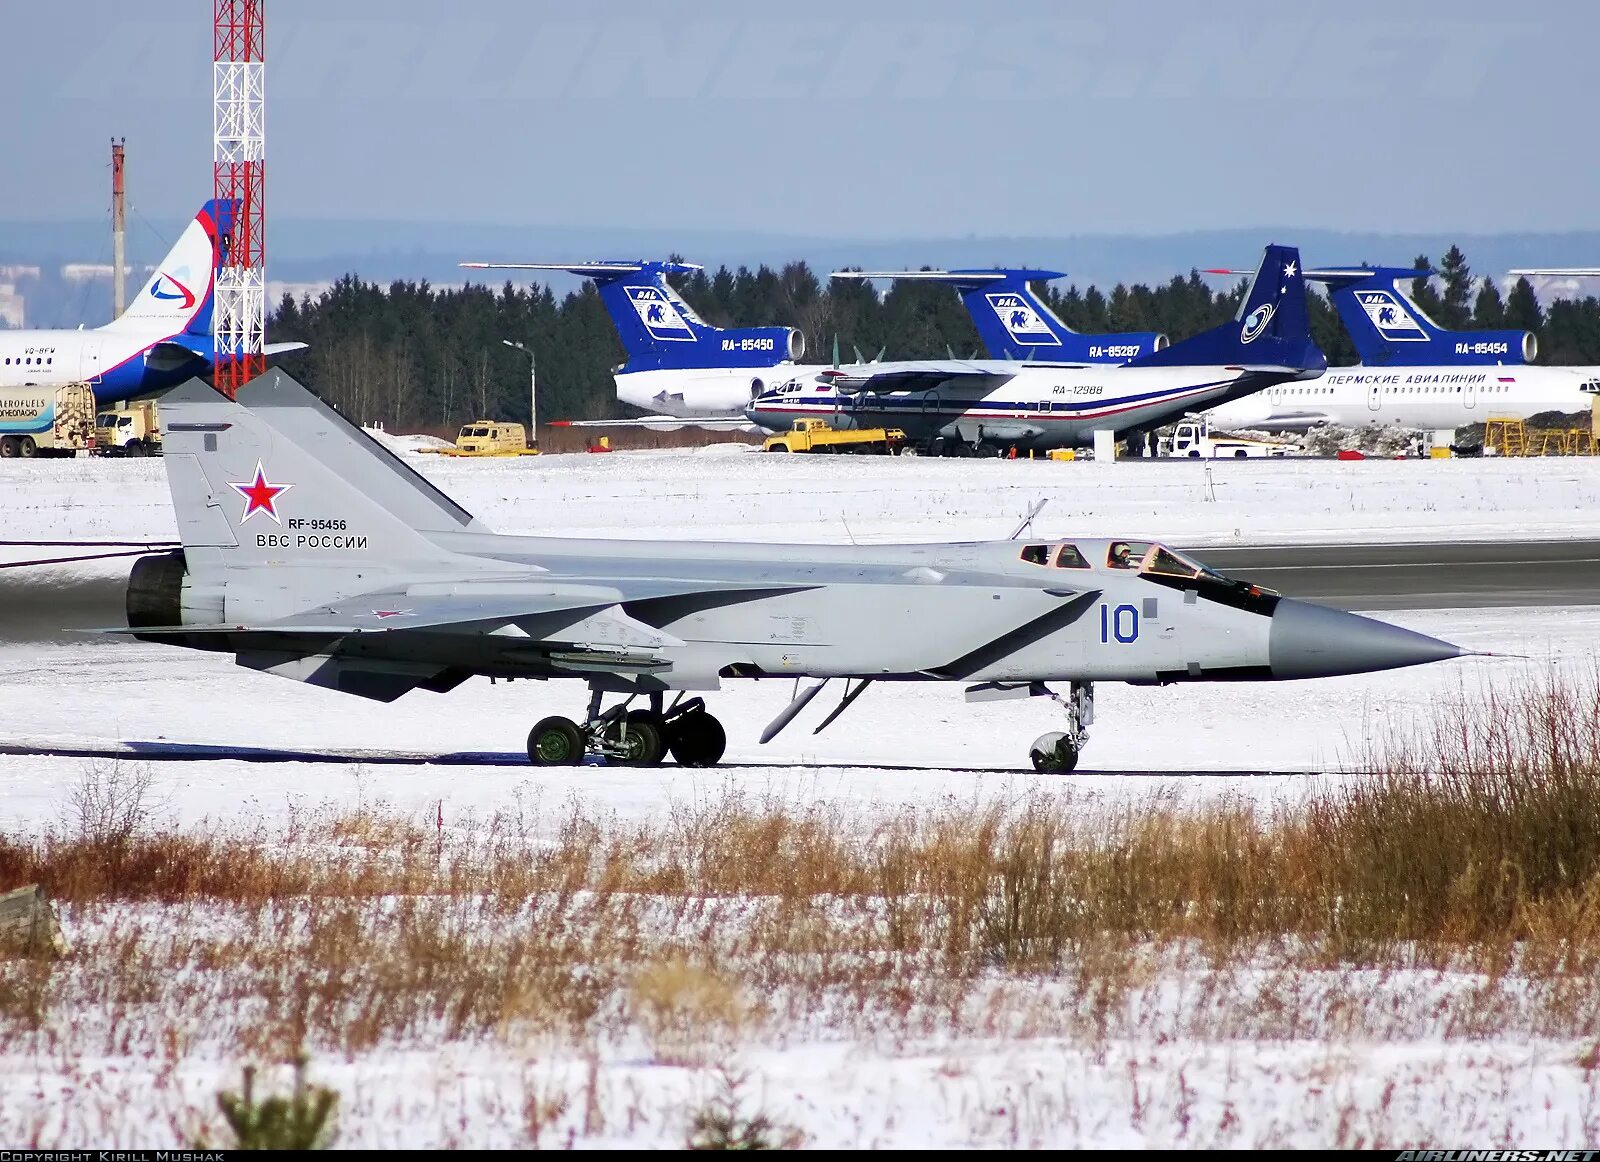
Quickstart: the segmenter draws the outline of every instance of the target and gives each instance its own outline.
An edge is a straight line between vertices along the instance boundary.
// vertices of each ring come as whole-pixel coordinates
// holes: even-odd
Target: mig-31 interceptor
[[[182,548],[138,559],[129,578],[125,631],[142,640],[235,654],[240,666],[386,702],[413,690],[448,691],[473,676],[584,681],[591,697],[582,718],[544,717],[527,738],[535,765],[575,764],[592,754],[627,763],[715,764],[723,756],[727,735],[705,702],[726,680],[754,678],[796,679],[796,696],[759,736],[768,742],[832,679],[845,686],[827,726],[874,682],[960,682],[970,700],[1050,696],[1066,711],[1064,729],[1037,740],[1030,755],[1039,770],[1072,770],[1093,720],[1093,684],[1292,679],[1361,673],[1458,657],[1455,645],[1371,619],[1295,600],[1225,576],[1157,543],[1097,537],[890,545],[786,545],[738,542],[628,541],[496,534],[288,375],[269,369],[230,400],[196,379],[163,398],[167,471]]]

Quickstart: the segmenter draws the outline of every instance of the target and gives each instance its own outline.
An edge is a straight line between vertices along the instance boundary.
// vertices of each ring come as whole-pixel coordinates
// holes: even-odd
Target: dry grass
[[[866,819],[847,807],[763,802],[736,794],[629,825],[573,807],[551,822],[510,815],[443,832],[370,809],[333,817],[296,817],[283,834],[181,833],[111,810],[112,823],[0,841],[0,883],[42,882],[59,903],[80,951],[67,965],[0,964],[0,1041],[36,1054],[89,1052],[181,1061],[180,1028],[238,1060],[353,1059],[380,1049],[428,1049],[450,1043],[529,1047],[639,1045],[649,1061],[695,1067],[727,1061],[741,1043],[812,1029],[894,1047],[928,1037],[1069,1037],[1098,1049],[1130,1036],[1235,1040],[1553,1037],[1592,1047],[1600,1036],[1600,693],[1595,683],[1489,692],[1445,708],[1423,734],[1383,744],[1367,776],[1276,812],[1233,801],[1186,807],[1161,799],[1092,808],[1063,797],[949,804]],[[512,1118],[532,1142],[604,1123],[594,1064],[583,1087],[532,1082]],[[100,801],[127,804],[139,774],[89,774]],[[1340,1132],[1370,1143],[1384,1134],[1365,1124]]]
[[[709,1050],[720,1050],[724,1056],[734,1049],[750,1018],[749,1006],[738,985],[719,974],[675,956],[645,966],[634,978],[631,991],[632,1009],[651,1045],[655,1060],[666,1064],[701,1066],[710,1064]]]

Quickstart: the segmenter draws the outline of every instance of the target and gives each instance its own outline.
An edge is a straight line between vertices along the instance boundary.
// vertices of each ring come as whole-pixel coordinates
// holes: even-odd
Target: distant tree
[[[1544,320],[1542,311],[1532,286],[1524,276],[1515,283],[1506,300],[1504,316],[1505,325],[1509,328],[1527,330],[1537,333],[1542,328]]]
[[[1332,366],[1349,366],[1359,361],[1351,340],[1336,312],[1326,296],[1315,292],[1307,295],[1308,316],[1311,333],[1316,344]]]
[[[1434,288],[1430,277],[1420,277],[1412,280],[1410,297],[1423,312],[1435,321],[1441,321],[1441,298]],[[1433,265],[1427,254],[1417,255],[1413,263],[1414,269],[1430,269]]]
[[[1499,329],[1505,325],[1505,305],[1494,280],[1486,277],[1481,282],[1474,306],[1472,323],[1475,327],[1483,329]]]
[[[1464,329],[1471,325],[1472,316],[1470,308],[1473,282],[1464,254],[1458,246],[1452,245],[1441,261],[1439,269],[1443,290],[1438,303],[1436,321],[1448,329]]]

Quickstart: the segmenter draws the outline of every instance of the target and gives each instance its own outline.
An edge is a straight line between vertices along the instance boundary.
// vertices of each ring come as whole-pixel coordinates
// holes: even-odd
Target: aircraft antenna
[[[126,308],[125,274],[126,269],[125,248],[125,137],[112,139],[111,145],[112,167],[112,205],[113,261],[112,283],[113,295],[113,319],[120,317]]]
[[[1034,519],[1049,502],[1049,498],[1045,497],[1039,500],[1029,508],[1026,514],[1007,539],[1014,540],[1031,527]]]
[[[222,238],[223,258],[216,276],[214,316],[215,386],[231,399],[244,384],[264,372],[265,273],[264,157],[264,0],[214,0],[214,198],[233,204],[231,231]]]

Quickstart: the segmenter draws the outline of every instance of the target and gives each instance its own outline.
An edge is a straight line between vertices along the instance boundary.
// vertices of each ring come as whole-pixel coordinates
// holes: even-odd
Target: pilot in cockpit
[[[1112,543],[1108,557],[1108,563],[1109,567],[1133,570],[1137,568],[1139,563],[1133,557],[1128,543],[1119,541]]]

